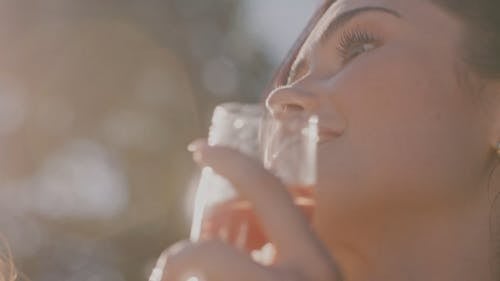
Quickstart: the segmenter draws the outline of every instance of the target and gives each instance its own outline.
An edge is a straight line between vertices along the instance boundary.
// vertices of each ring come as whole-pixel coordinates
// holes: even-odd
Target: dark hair
[[[499,18],[500,1],[496,0],[432,0],[432,2],[448,11],[459,18],[464,21],[464,31],[462,48],[463,60],[469,66],[477,73],[486,78],[500,78],[500,16]]]

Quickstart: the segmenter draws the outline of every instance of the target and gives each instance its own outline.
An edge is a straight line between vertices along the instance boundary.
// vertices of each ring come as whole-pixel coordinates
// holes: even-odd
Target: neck
[[[412,215],[405,214],[399,218],[382,222],[378,219],[366,218],[362,227],[349,225],[336,226],[342,230],[342,237],[336,237],[327,245],[332,251],[345,274],[347,281],[402,281],[406,280],[439,281],[468,281],[472,280],[493,281],[491,274],[492,246],[489,223],[491,203],[485,197],[467,208],[450,208],[430,211],[424,214]]]

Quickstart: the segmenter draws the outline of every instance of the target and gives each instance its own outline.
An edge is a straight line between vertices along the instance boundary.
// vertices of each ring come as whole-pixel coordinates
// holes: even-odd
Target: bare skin
[[[320,116],[321,137],[314,232],[309,231],[307,224],[294,207],[280,182],[255,163],[227,148],[207,146],[204,142],[197,142],[192,148],[199,164],[211,166],[233,182],[241,194],[251,200],[282,257],[278,266],[262,267],[225,245],[212,241],[186,245],[167,252],[159,261],[168,263],[162,280],[179,281],[190,271],[202,272],[207,281],[244,280],[299,280],[398,281],[407,280],[444,281],[497,280],[493,273],[497,266],[492,258],[494,250],[490,228],[493,198],[499,191],[500,173],[491,173],[497,164],[496,146],[500,139],[500,87],[497,81],[481,79],[472,73],[460,58],[463,23],[427,0],[341,0],[332,5],[303,46],[287,86],[275,90],[268,98],[267,105],[271,111],[305,110]]]

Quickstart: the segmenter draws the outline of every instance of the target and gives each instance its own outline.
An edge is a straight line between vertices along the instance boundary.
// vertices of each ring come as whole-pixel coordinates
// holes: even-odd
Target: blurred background
[[[185,148],[190,141],[205,134],[214,105],[226,101],[256,102],[277,66],[320,0],[0,0],[0,233],[9,243],[19,269],[33,281],[119,281],[146,280],[157,257],[164,248],[188,235],[191,199],[196,182],[197,170]]]

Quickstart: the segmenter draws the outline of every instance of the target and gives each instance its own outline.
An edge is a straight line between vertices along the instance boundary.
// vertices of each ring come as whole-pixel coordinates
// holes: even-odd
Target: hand
[[[193,274],[203,277],[204,281],[337,281],[342,281],[340,273],[330,254],[315,235],[300,210],[295,207],[291,197],[282,183],[255,161],[231,149],[217,146],[208,146],[205,141],[198,141],[189,146],[194,155],[194,159],[198,164],[212,167],[216,172],[229,180],[237,190],[239,194],[253,203],[254,210],[267,234],[276,248],[280,258],[279,262],[271,266],[263,266],[253,261],[250,256],[220,241],[180,242],[166,250],[159,259],[149,281],[185,281]]]

